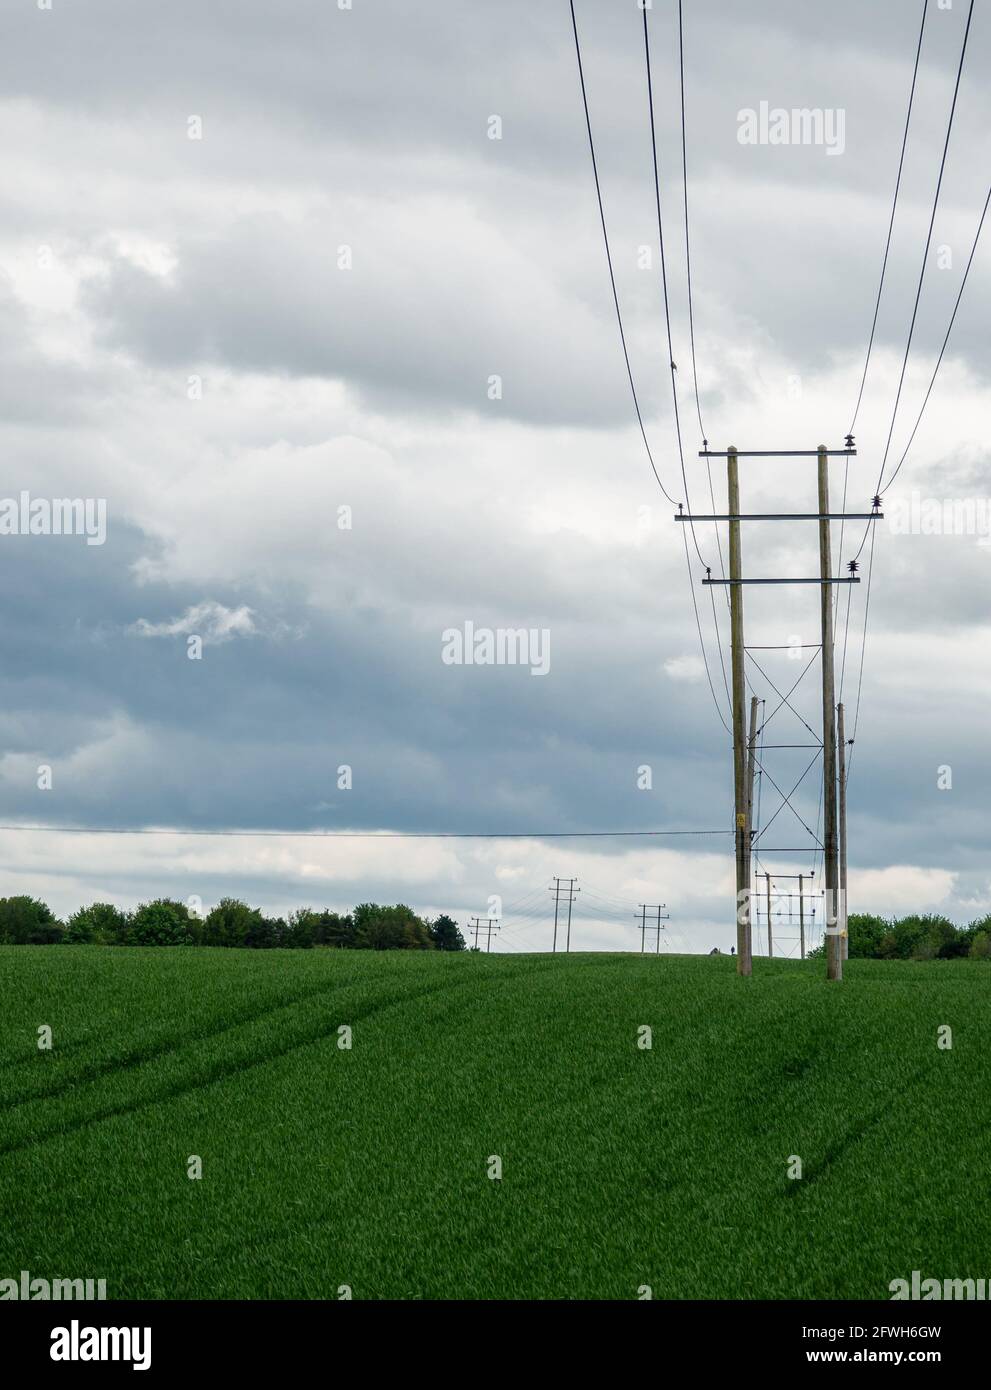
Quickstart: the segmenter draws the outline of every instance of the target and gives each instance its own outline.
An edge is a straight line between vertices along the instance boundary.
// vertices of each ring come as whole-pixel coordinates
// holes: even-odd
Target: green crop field
[[[334,1297],[347,1285],[355,1298],[636,1298],[646,1284],[656,1297],[885,1298],[894,1277],[991,1277],[991,1212],[987,1198],[991,1128],[991,969],[985,962],[848,962],[843,985],[826,985],[820,962],[758,961],[751,981],[737,979],[732,959],[605,954],[480,956],[449,953],[103,948],[0,947],[0,1276],[106,1277],[108,1298]],[[952,1027],[952,1049],[936,1047],[940,1026]],[[37,1048],[42,1026],[52,1028],[52,1050]],[[636,1045],[643,1024],[653,1031],[649,1051]],[[190,1156],[202,1159],[202,1178],[188,1177]],[[491,1156],[501,1158],[502,1178],[489,1177]],[[794,1155],[802,1161],[801,1179],[787,1176]]]

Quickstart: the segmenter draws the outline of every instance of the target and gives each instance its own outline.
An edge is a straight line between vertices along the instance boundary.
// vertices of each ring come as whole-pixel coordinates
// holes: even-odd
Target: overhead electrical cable
[[[651,468],[659,487],[668,501],[675,505],[675,500],[664,486],[655,464],[647,437],[632,368],[619,300],[607,229],[591,124],[582,60],[573,0],[570,4],[584,112],[602,234],[616,316],[629,383],[640,431]]]
[[[583,105],[602,233],[614,303],[628,376],[640,430],[653,473],[666,498],[674,504],[673,499],[661,481],[655,465],[644,425],[626,340],[608,237],[590,117],[574,0],[569,0]],[[682,527],[682,532],[689,578],[689,588],[706,677],[716,712],[726,732],[731,732],[717,696],[711,673],[692,577],[688,541]]]
[[[863,372],[855,408],[848,434],[853,434],[863,396],[875,335],[892,238],[896,210],[898,201],[918,74],[929,0],[923,0],[922,15],[913,71],[911,86],[889,222],[878,287]]]

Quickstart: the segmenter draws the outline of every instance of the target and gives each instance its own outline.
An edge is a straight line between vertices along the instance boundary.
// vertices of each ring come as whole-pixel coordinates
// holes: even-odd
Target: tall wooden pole
[[[749,859],[752,849],[755,764],[755,755],[757,731],[758,697],[753,695],[751,699],[747,758],[747,772],[746,776],[747,790],[747,851]]]
[[[843,932],[840,939],[842,959],[848,958],[847,861],[846,794],[846,751],[844,721],[844,706],[841,701],[837,707],[838,773],[838,811],[839,857],[840,919]]]
[[[804,875],[798,874],[799,890],[799,917],[800,939],[800,958],[804,960],[805,956],[804,904],[803,886],[804,880]]]
[[[744,659],[742,567],[740,521],[731,519],[728,524],[729,544],[732,692],[733,718],[736,868],[737,907],[736,912],[738,973],[749,976],[752,972],[752,952],[750,906],[750,865],[746,775],[745,732],[745,674]],[[740,511],[738,463],[736,446],[730,446],[727,453],[728,515],[738,519]]]
[[[746,784],[746,833],[745,850],[747,862],[747,878],[748,888],[755,886],[753,876],[752,855],[754,824],[754,795],[755,755],[757,731],[758,697],[752,696],[751,701],[747,753]]]
[[[838,902],[839,875],[837,833],[837,779],[833,632],[833,605],[830,524],[829,520],[819,520],[819,531],[821,611],[822,727],[824,769],[824,848],[827,979],[842,980],[842,956]],[[826,446],[818,447],[818,499],[820,518],[829,514],[828,454]]]

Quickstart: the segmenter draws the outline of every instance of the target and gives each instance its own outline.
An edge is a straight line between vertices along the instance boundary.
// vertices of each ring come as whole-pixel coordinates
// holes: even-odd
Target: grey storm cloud
[[[10,42],[23,58],[19,80],[58,103],[132,108],[141,82],[142,107],[184,132],[182,100],[205,121],[204,153],[217,143],[227,159],[258,142],[268,159],[250,166],[251,178],[272,190],[272,212],[232,221],[214,238],[178,233],[175,282],[164,283],[124,264],[92,289],[92,306],[113,341],[160,362],[199,356],[242,367],[343,376],[384,405],[483,408],[489,375],[506,375],[506,410],[528,420],[618,420],[628,407],[609,326],[612,311],[597,227],[566,10],[509,4],[495,13],[437,2],[420,7],[299,5],[276,14],[269,5],[239,6],[236,25],[222,7],[184,26],[181,7],[146,20],[163,31],[161,45],[150,43],[145,19],[118,5],[99,6],[43,30],[10,20]],[[816,19],[804,6],[762,5],[759,25],[745,7],[710,4],[688,14],[698,29],[689,95],[700,333],[756,332],[803,368],[858,345],[866,329],[896,162],[916,28],[916,15],[850,3]],[[591,102],[619,276],[648,403],[663,350],[648,331],[658,303],[659,277],[636,274],[637,247],[655,241],[637,14],[624,26],[609,5],[578,6],[587,38]],[[959,7],[932,15],[886,301],[878,325],[878,345],[899,343],[932,193],[963,17]],[[984,174],[958,152],[986,126],[988,95],[972,80],[963,91],[935,241],[950,244],[959,269],[973,236]],[[847,150],[836,160],[816,148],[740,147],[738,113],[763,101],[780,106],[839,108],[846,114]],[[669,217],[681,217],[672,15],[657,6],[658,106]],[[931,274],[916,339],[930,351],[938,345],[955,292],[955,276]],[[276,210],[286,178],[325,194],[330,207],[302,223]],[[986,339],[977,316],[963,312],[955,343],[986,372]],[[92,56],[51,89],[52,56],[70,37]],[[95,91],[91,76],[109,63],[98,47],[101,14],[116,32],[113,78]],[[352,244],[356,268],[350,276],[336,271],[336,247]],[[277,146],[260,90],[287,121]],[[991,41],[979,27],[971,40],[975,72]],[[484,138],[490,110],[505,120],[503,140]],[[176,139],[169,137],[159,155],[177,175]],[[416,200],[426,183],[456,197]],[[683,339],[683,295],[676,289],[677,337]],[[988,274],[979,264],[974,289],[988,289]],[[550,223],[550,234],[535,236],[535,218]],[[234,51],[245,61],[221,64]]]
[[[213,362],[248,370],[344,378],[376,406],[422,410],[455,408],[494,412],[543,423],[616,419],[627,406],[626,385],[592,315],[499,233],[463,210],[425,207],[393,213],[382,225],[358,214],[296,227],[273,214],[234,225],[223,240],[180,245],[178,270],[168,280],[123,262],[90,286],[87,299],[96,321],[105,323],[108,340],[161,364]],[[351,268],[338,268],[339,245],[354,257]],[[490,378],[500,378],[498,404],[490,405]]]

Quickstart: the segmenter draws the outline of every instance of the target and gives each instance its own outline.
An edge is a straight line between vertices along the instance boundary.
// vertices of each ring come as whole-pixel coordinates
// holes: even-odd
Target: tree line
[[[139,946],[197,946],[307,949],[317,947],[383,950],[466,950],[466,944],[456,922],[445,913],[432,920],[418,916],[408,905],[359,904],[348,914],[300,908],[283,917],[271,917],[239,900],[225,897],[205,916],[196,915],[184,902],[161,897],[128,911],[100,901],[79,909],[63,923],[45,902],[26,896],[0,898],[0,944]]]
[[[991,959],[991,913],[979,918],[965,927],[959,927],[939,914],[913,914],[900,918],[887,919],[873,914],[850,914],[848,921],[848,954],[850,958],[901,959],[924,960],[962,958]],[[810,956],[820,956],[825,948],[821,946],[810,952]]]
[[[430,921],[406,905],[359,904],[349,914],[300,908],[283,917],[271,917],[235,898],[224,898],[205,916],[196,915],[184,902],[161,897],[128,911],[100,901],[81,908],[62,922],[45,902],[26,896],[0,897],[0,944],[46,944],[128,946],[192,946],[306,949],[324,946],[341,949],[466,951],[467,947],[457,923],[445,913]],[[966,957],[991,960],[991,913],[961,928],[938,914],[924,914],[888,919],[870,914],[850,914],[847,924],[850,958],[933,960]],[[822,945],[809,952],[810,958],[823,954]]]

